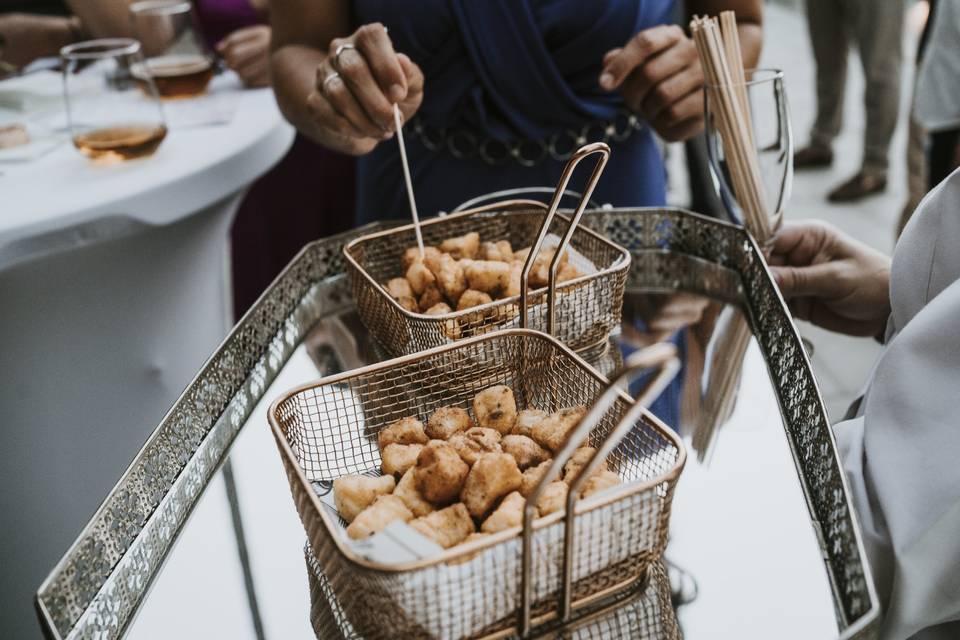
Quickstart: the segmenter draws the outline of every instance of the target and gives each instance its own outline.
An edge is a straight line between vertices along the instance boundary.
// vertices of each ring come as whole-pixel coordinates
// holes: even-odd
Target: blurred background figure
[[[886,189],[889,145],[898,119],[903,28],[906,0],[807,0],[807,20],[816,66],[817,116],[811,132],[809,146],[798,151],[795,156],[796,169],[827,167],[834,161],[832,145],[842,126],[842,115],[847,72],[848,51],[851,41],[856,41],[866,80],[864,99],[866,121],[861,168],[855,175],[831,191],[827,198],[834,202],[853,201]]]

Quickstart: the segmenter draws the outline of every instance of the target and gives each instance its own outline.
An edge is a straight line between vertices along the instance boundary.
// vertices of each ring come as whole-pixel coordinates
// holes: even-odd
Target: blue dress
[[[625,44],[637,31],[671,22],[674,0],[423,0],[413,3],[390,0],[354,0],[356,24],[384,23],[396,50],[407,54],[425,75],[425,95],[417,118],[434,130],[466,129],[480,136],[504,142],[527,139],[542,140],[583,129],[587,123],[615,120],[624,107],[620,94],[604,91],[598,83],[604,53]],[[423,218],[450,209],[473,197],[508,188],[556,186],[565,162],[548,156],[534,166],[523,166],[512,160],[493,166],[478,156],[456,158],[447,149],[429,150],[420,137],[407,135],[407,150],[418,208]],[[646,125],[621,142],[610,141],[611,158],[593,196],[597,202],[631,207],[664,205],[666,177],[661,152],[651,130]],[[390,140],[358,160],[356,223],[409,216],[397,144]],[[678,424],[679,378],[654,405],[654,411],[671,426]],[[590,161],[581,166],[570,186],[577,191],[588,176]]]

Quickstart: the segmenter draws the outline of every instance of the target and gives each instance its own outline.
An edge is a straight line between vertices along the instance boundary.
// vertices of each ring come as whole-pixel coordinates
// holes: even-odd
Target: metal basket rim
[[[565,356],[572,359],[600,383],[607,385],[610,381],[586,362],[575,352],[555,338],[539,331],[528,329],[508,329],[473,337],[329,376],[293,387],[273,401],[268,410],[268,421],[281,453],[295,473],[297,480],[306,491],[312,507],[322,520],[339,553],[349,562],[364,569],[394,574],[414,571],[445,563],[516,538],[522,530],[522,526],[514,527],[473,542],[459,545],[433,557],[405,563],[387,564],[371,561],[359,555],[344,543],[338,531],[341,527],[329,515],[311,486],[280,426],[277,413],[281,404],[304,392],[362,375],[373,373],[456,349],[463,349],[475,344],[513,335],[517,335],[548,342]],[[643,482],[627,483],[582,500],[577,505],[576,514],[580,515],[608,505],[630,496],[650,490],[663,483],[675,482],[686,464],[687,452],[681,438],[654,414],[648,410],[643,410],[643,417],[658,434],[672,443],[677,449],[676,459],[669,470]],[[565,512],[559,511],[533,521],[533,530],[539,530],[560,521]],[[634,399],[619,389],[620,399],[633,404]]]
[[[516,295],[444,314],[429,314],[418,312],[412,312],[400,305],[356,260],[352,254],[354,248],[366,242],[413,230],[416,226],[411,223],[360,236],[344,245],[342,251],[348,264],[365,278],[371,286],[408,320],[415,319],[434,321],[444,321],[458,319],[485,310],[490,310],[518,303],[521,296]],[[574,235],[582,232],[592,237],[620,254],[619,258],[606,268],[556,285],[558,291],[564,290],[628,270],[631,266],[632,256],[628,250],[611,241],[584,224],[579,224]],[[529,215],[543,212],[530,209],[500,211],[464,211],[431,218],[420,223],[421,228],[457,219],[478,216]],[[528,297],[542,294],[550,288],[545,286],[528,291]],[[571,218],[558,211],[555,215],[561,220],[569,223]]]

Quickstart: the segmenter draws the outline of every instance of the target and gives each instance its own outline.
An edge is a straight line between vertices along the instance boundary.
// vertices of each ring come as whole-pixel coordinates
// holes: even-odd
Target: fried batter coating
[[[533,427],[549,415],[544,411],[536,409],[525,409],[518,412],[516,422],[511,433],[525,436],[532,437],[532,431]]]
[[[452,547],[462,542],[471,534],[475,532],[475,526],[463,503],[458,502],[450,506],[409,522],[410,526],[437,543],[445,549]]]
[[[440,315],[453,312],[449,305],[443,302],[439,302],[428,308],[425,313],[431,315]]]
[[[510,297],[520,295],[521,291],[521,284],[523,264],[522,262],[513,262],[510,266],[510,274],[507,286],[503,292],[503,297]]]
[[[457,306],[457,310],[460,311],[484,304],[489,303],[493,301],[492,297],[488,294],[483,292],[471,289],[467,289],[460,297]]]
[[[450,565],[456,565],[465,563],[477,556],[481,551],[476,551],[446,562]],[[477,540],[482,540],[489,537],[492,534],[484,533],[471,533],[459,544],[468,544]]]
[[[500,444],[501,436],[499,432],[494,429],[479,427],[472,427],[463,432],[454,433],[449,439],[449,444],[453,446],[465,463],[472,466],[480,456],[486,453],[501,453],[502,449]]]
[[[474,397],[472,403],[474,412],[479,426],[496,429],[500,434],[509,434],[516,421],[517,409],[512,389],[503,385],[496,385],[483,390]]]
[[[528,436],[510,434],[502,437],[501,446],[504,452],[514,457],[520,469],[524,470],[532,466],[535,466],[547,460],[551,457],[549,452],[544,449]]]
[[[425,428],[426,434],[433,439],[446,440],[455,433],[468,430],[473,427],[473,423],[467,411],[459,407],[445,406],[436,410],[430,417]]]
[[[549,281],[550,265],[557,249],[542,249],[535,259],[530,274],[529,278],[531,286],[536,287],[546,286]],[[558,273],[568,261],[568,252],[565,250],[561,255],[560,261],[558,265]]]
[[[546,486],[537,503],[537,507],[540,517],[545,516],[555,512],[564,510],[568,492],[568,485],[562,481],[555,481],[550,483]]]
[[[513,251],[510,242],[505,240],[494,242],[482,242],[479,251],[478,257],[483,260],[506,262],[512,262],[513,258]]]
[[[524,497],[529,497],[540,481],[548,469],[552,461],[548,460],[535,466],[529,468],[524,471],[522,475],[522,482],[520,492]]]
[[[465,265],[464,270],[470,289],[481,291],[493,296],[497,295],[509,287],[510,280],[511,266],[505,262],[482,260],[474,260]]]
[[[563,409],[550,415],[533,427],[531,436],[537,443],[553,452],[559,451],[565,443],[570,432],[575,428],[586,413],[585,407],[579,406]]]
[[[582,469],[586,465],[597,450],[593,447],[589,446],[584,446],[575,450],[573,454],[564,466],[563,479],[567,484],[572,484]],[[603,459],[599,464],[593,473],[593,477],[599,473],[607,470],[607,462]]]
[[[459,494],[470,470],[468,466],[461,458],[454,447],[441,440],[431,440],[424,448],[418,458],[414,468],[416,485],[422,496],[432,503],[443,504],[453,501]]]
[[[522,525],[523,521],[523,513],[526,500],[519,492],[513,491],[505,497],[501,503],[481,525],[481,531],[487,533],[494,533]]]
[[[424,427],[420,420],[413,417],[406,417],[393,422],[381,430],[378,434],[378,444],[381,450],[389,444],[400,444],[404,445],[413,444],[426,444],[429,440],[425,432]]]
[[[413,519],[413,514],[400,499],[392,495],[382,495],[377,498],[374,503],[359,513],[346,530],[348,536],[353,539],[359,539],[368,537],[384,529],[394,521],[408,522]]]
[[[413,298],[414,294],[410,284],[405,278],[392,278],[384,285],[390,296],[398,300],[401,298]]]
[[[405,297],[397,298],[396,300],[399,305],[408,311],[415,313],[419,312],[419,306],[417,300],[412,297],[403,296]]]
[[[468,287],[463,267],[448,254],[442,253],[434,262],[427,261],[427,266],[435,276],[437,285],[444,296],[450,303],[456,304]]]
[[[608,489],[621,483],[620,477],[615,472],[607,470],[602,470],[592,475],[586,482],[581,493],[580,497],[585,498]]]
[[[414,261],[421,259],[419,248],[415,246],[407,249],[401,257],[402,270],[405,272],[410,268]],[[428,245],[424,247],[424,255],[423,259],[425,262],[440,255],[441,251],[437,247]]]
[[[488,512],[499,498],[520,488],[522,481],[522,475],[513,457],[504,453],[489,453],[481,456],[470,470],[460,495],[462,501],[466,506],[471,515],[479,518]]]
[[[560,283],[575,279],[584,275],[575,265],[568,263],[558,269],[557,282]]]
[[[430,285],[435,283],[436,279],[434,275],[426,266],[422,260],[416,259],[405,272],[405,278],[408,282],[415,296],[419,297],[426,289]]]
[[[409,469],[415,465],[418,457],[424,445],[418,444],[403,445],[401,444],[388,444],[381,452],[382,461],[381,466],[382,473],[397,476],[401,476]]]
[[[472,259],[476,257],[479,250],[480,238],[479,233],[475,232],[470,232],[461,236],[446,239],[441,243],[439,247],[441,251],[451,255],[455,259],[461,259],[463,258]]]
[[[395,479],[390,475],[375,477],[363,475],[351,474],[335,479],[333,483],[334,500],[336,508],[340,515],[349,523],[353,521],[359,513],[372,504],[378,496],[389,494],[393,491],[396,484]]]
[[[438,286],[434,282],[426,286],[426,287],[418,299],[418,305],[421,310],[427,311],[438,304],[442,304],[446,305],[444,301],[443,295]]]
[[[403,475],[392,494],[401,499],[410,511],[417,517],[421,517],[433,512],[435,510],[434,506],[421,495],[416,485],[414,468],[410,468]]]

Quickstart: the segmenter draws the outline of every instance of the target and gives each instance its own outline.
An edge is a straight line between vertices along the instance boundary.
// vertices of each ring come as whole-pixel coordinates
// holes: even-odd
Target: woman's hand
[[[889,257],[851,238],[828,224],[817,221],[785,224],[775,238],[770,263],[773,274],[794,315],[829,330],[856,336],[877,336],[884,330],[890,311],[889,286],[891,261]]]
[[[257,25],[239,29],[231,33],[217,44],[215,48],[217,53],[221,55],[229,68],[236,72],[245,84],[250,87],[264,87],[270,85],[270,45],[271,31],[269,26],[263,25]]]
[[[704,120],[702,90],[704,79],[695,44],[677,25],[662,25],[639,32],[621,48],[611,50],[604,56],[602,73],[599,78],[599,85],[608,91],[619,90],[629,108],[643,117],[665,141],[676,141],[690,139],[702,129]]]
[[[424,79],[422,72],[405,54],[396,53],[383,25],[374,23],[361,26],[350,37],[332,39],[326,57],[317,69],[314,89],[307,98],[308,109],[315,122],[328,136],[340,140],[338,146],[356,154],[366,153],[383,140],[391,138],[394,134],[393,104],[398,103],[406,122],[416,112],[422,102]]]

